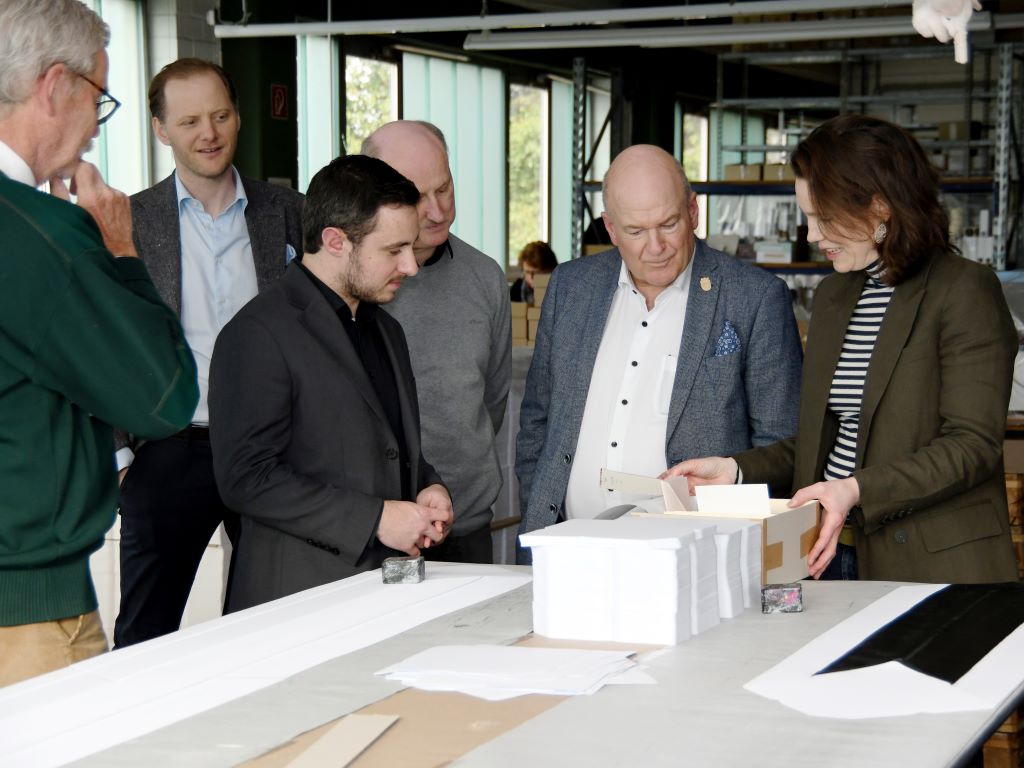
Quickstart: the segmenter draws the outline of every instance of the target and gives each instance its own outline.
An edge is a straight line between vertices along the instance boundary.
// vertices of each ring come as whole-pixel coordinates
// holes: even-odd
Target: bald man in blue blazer
[[[517,446],[516,473],[520,483],[521,534],[573,517],[591,517],[627,499],[598,485],[601,467],[655,476],[689,456],[724,455],[793,435],[796,430],[802,352],[787,286],[777,277],[713,249],[695,237],[698,207],[683,170],[672,156],[656,146],[637,145],[624,150],[611,165],[604,182],[604,220],[615,249],[560,265],[554,272],[544,300],[533,359],[526,382]],[[519,562],[529,562],[529,552],[519,552]]]

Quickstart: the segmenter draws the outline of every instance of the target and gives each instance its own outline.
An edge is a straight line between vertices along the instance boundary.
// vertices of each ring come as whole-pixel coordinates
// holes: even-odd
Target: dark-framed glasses
[[[98,91],[100,95],[96,102],[97,125],[103,124],[112,117],[117,110],[121,107],[121,103],[105,89],[84,75],[75,73]]]

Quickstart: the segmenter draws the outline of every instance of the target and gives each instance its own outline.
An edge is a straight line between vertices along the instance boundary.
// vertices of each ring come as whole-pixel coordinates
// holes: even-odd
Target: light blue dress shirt
[[[175,179],[178,200],[181,244],[182,284],[181,324],[197,364],[200,398],[192,423],[203,425],[208,423],[208,394],[210,361],[217,336],[226,323],[258,292],[257,275],[244,211],[248,203],[241,180],[236,170],[232,169],[235,181],[235,198],[221,214],[213,216],[206,212],[202,204],[189,193],[176,174]]]

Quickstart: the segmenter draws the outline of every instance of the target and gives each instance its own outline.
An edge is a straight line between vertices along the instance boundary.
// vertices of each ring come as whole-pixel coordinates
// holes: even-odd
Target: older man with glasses
[[[77,0],[5,0],[0,5],[0,232],[6,247],[0,261],[0,563],[0,687],[95,655],[107,649],[87,560],[114,521],[118,489],[113,463],[112,425],[154,438],[170,435],[188,424],[198,398],[195,365],[175,314],[162,302],[133,246],[129,199],[104,183],[96,168],[80,159],[101,122],[113,115],[119,103],[106,91],[109,30],[99,17]],[[49,180],[52,196],[36,190]],[[68,191],[77,193],[77,205],[70,204]]]

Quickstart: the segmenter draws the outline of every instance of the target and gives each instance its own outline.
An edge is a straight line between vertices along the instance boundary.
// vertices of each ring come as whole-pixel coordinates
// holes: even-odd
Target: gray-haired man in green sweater
[[[108,27],[78,0],[5,0],[0,6],[0,234],[5,246],[0,259],[0,687],[102,652],[106,647],[87,561],[114,520],[117,497],[111,424],[146,437],[166,437],[188,424],[198,398],[195,365],[175,314],[163,304],[132,244],[128,198],[104,184],[95,168],[79,159],[101,122],[112,115],[118,104],[106,91]],[[79,204],[70,204],[64,179],[70,179]],[[34,189],[49,179],[52,196]]]

